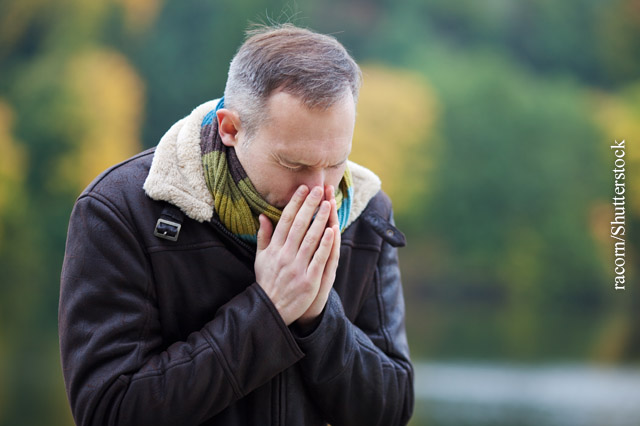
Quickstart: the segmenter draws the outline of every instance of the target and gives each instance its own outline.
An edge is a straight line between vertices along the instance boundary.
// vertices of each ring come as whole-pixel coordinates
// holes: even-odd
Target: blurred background
[[[416,369],[416,409],[411,425],[640,425],[640,300],[638,272],[640,237],[640,6],[639,0],[486,0],[437,0],[217,1],[185,0],[0,0],[0,371],[0,425],[72,425],[59,363],[57,325],[59,279],[69,215],[76,196],[103,169],[157,143],[164,131],[198,104],[222,95],[228,65],[250,22],[289,21],[337,36],[361,65],[364,73],[352,159],[378,172],[395,205],[397,224],[408,236],[408,246],[400,251],[407,310],[407,328]],[[626,291],[614,291],[614,241],[610,236],[614,180],[612,143],[626,139]]]

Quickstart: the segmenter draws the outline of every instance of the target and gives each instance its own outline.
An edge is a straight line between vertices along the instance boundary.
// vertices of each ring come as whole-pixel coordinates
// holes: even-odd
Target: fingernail
[[[313,190],[312,194],[314,197],[318,197],[322,195],[322,189],[319,187],[315,187]]]
[[[322,213],[327,213],[329,211],[330,207],[328,203],[324,201],[323,201],[320,209]]]
[[[298,189],[297,191],[299,195],[303,195],[306,192],[307,188],[305,185],[301,185]]]

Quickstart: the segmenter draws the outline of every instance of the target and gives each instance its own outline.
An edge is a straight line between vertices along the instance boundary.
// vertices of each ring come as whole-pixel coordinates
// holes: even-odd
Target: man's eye
[[[299,167],[290,167],[283,164],[281,164],[282,166],[283,167],[288,170],[293,171],[298,171],[302,168],[298,166]]]

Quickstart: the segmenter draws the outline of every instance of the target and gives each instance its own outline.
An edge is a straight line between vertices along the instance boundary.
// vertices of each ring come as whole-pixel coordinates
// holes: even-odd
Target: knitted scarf
[[[215,211],[226,228],[245,242],[256,244],[259,225],[258,216],[263,212],[275,225],[282,214],[281,210],[269,204],[262,198],[253,185],[239,161],[234,148],[223,144],[218,132],[218,125],[216,117],[216,111],[224,106],[224,98],[222,98],[214,110],[210,111],[202,120],[200,146],[206,184],[213,197]],[[347,167],[335,194],[340,230],[344,232],[349,216],[353,198],[353,189],[351,173]]]

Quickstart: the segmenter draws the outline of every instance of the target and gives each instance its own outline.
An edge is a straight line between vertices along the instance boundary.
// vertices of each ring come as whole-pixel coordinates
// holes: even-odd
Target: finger
[[[298,259],[306,265],[309,264],[311,257],[316,250],[321,239],[329,217],[331,209],[331,204],[327,201],[322,201],[321,205],[310,227],[306,233],[301,244],[296,257]]]
[[[329,227],[333,227],[334,225],[338,225],[339,227],[339,221],[337,211],[337,204],[335,199],[334,197],[331,201],[331,212],[328,225]]]
[[[335,197],[334,192],[334,187],[331,185],[325,185],[325,200],[330,201]]]
[[[323,273],[319,290],[314,303],[317,301],[321,302],[323,307],[328,297],[329,293],[335,281],[336,273],[339,262],[341,236],[337,225],[332,228],[334,237],[330,255],[325,266]]]
[[[321,279],[328,259],[330,255],[334,237],[333,228],[325,228],[320,244],[313,257],[307,269],[307,274],[310,280],[315,281]]]
[[[306,198],[309,191],[307,185],[301,185],[296,191],[289,202],[284,209],[272,237],[272,242],[278,246],[282,246],[286,240],[290,229],[299,210]]]
[[[291,250],[297,252],[303,239],[307,232],[313,216],[323,197],[323,191],[321,187],[314,187],[313,189],[306,198],[303,204],[298,211],[287,235],[285,245]]]
[[[338,225],[334,225],[332,228],[334,234],[334,238],[332,247],[331,252],[326,265],[325,270],[323,274],[323,281],[322,285],[331,287],[335,278],[335,275],[339,261],[340,254],[341,236]],[[330,290],[326,289],[327,293]]]
[[[272,235],[273,231],[273,225],[266,215],[260,213],[259,218],[259,222],[260,226],[257,235],[257,253],[267,248],[271,240]]]
[[[322,277],[320,286],[314,303],[321,303],[322,307],[325,305],[330,291],[335,281],[337,267],[338,265],[340,250],[340,244],[341,238],[338,226],[332,227],[334,237],[330,255],[325,266]]]
[[[325,185],[324,190],[324,199],[330,202],[331,202],[331,200],[335,198],[332,185]],[[331,216],[330,219],[331,221]],[[331,226],[330,224],[329,227]]]

